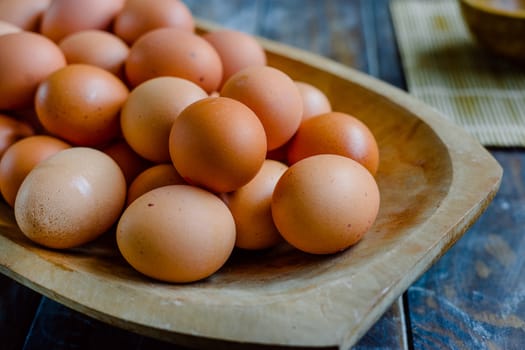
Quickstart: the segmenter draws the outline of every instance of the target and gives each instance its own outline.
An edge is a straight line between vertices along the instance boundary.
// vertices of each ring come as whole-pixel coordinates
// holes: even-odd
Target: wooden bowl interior
[[[468,5],[476,8],[480,11],[495,14],[501,16],[514,17],[518,17],[525,18],[525,0],[460,0]]]
[[[153,284],[157,291],[184,293],[189,298],[199,298],[197,294],[191,295],[191,290],[198,290],[207,297],[216,295],[227,296],[229,292],[242,293],[246,298],[255,300],[262,295],[269,296],[314,288],[320,283],[328,283],[354,271],[358,271],[375,259],[383,259],[390,249],[407,239],[432,215],[446,195],[453,176],[450,158],[446,147],[428,125],[402,107],[393,103],[387,98],[340,77],[326,73],[295,60],[269,53],[269,64],[288,72],[293,79],[302,80],[316,85],[328,95],[335,110],[349,113],[363,120],[370,128],[378,140],[381,160],[377,178],[381,195],[381,207],[376,223],[360,243],[340,254],[328,256],[316,256],[302,253],[285,244],[273,249],[257,252],[235,250],[231,258],[219,272],[204,281],[183,286],[158,283],[135,272],[123,259],[117,251],[113,232],[109,232],[98,240],[83,247],[66,251],[55,251],[41,248],[31,243],[18,231],[11,209],[3,205],[0,209],[0,229],[3,235],[60,268],[99,276],[124,284],[133,284],[133,288],[150,289]],[[236,303],[235,297],[229,301],[227,297],[219,299],[221,303]]]

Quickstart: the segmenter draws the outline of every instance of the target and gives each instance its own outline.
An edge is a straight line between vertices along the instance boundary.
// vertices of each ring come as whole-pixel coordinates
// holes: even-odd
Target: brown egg
[[[2,35],[12,33],[16,33],[21,31],[21,29],[15,25],[5,21],[1,20],[0,21],[0,35]]]
[[[127,185],[131,184],[136,177],[139,174],[151,166],[151,162],[150,162],[139,155],[129,146],[125,140],[121,139],[117,139],[117,140],[103,147],[101,150],[112,158],[120,167],[126,179]]]
[[[216,50],[220,56],[223,67],[223,76],[221,85],[234,74],[244,68],[252,66],[262,66],[266,65],[266,55],[264,50],[260,43],[252,36],[246,33],[234,30],[225,29],[205,33],[202,37],[210,43]]]
[[[236,226],[236,247],[251,250],[268,248],[282,242],[282,238],[274,224],[271,212],[271,200],[274,189],[280,177],[288,168],[285,164],[271,160],[266,160],[258,174],[247,184],[235,191],[223,195],[223,198],[230,209],[234,218]]]
[[[276,149],[284,144],[294,135],[300,124],[302,115],[302,99],[298,89],[290,77],[283,72],[275,68],[267,66],[252,66],[239,71],[226,81],[221,90],[221,96],[233,98],[243,103],[253,110],[263,124],[267,137],[268,150]]]
[[[198,35],[176,28],[163,28],[151,31],[140,37],[132,46],[127,60],[125,64],[126,75],[131,85],[136,86],[149,79],[164,76],[173,76],[189,80],[200,86],[208,93],[217,90],[222,78],[222,64],[218,53],[208,42]]]
[[[208,96],[204,90],[193,82],[184,79],[173,77],[159,77],[144,82],[132,90],[121,111],[120,120],[123,136],[132,148],[143,157],[157,163],[163,163],[170,162],[169,147],[168,140],[172,125],[182,110],[192,103]]]
[[[233,191],[249,182],[258,172],[264,161],[266,153],[266,137],[261,123],[253,112],[247,107],[238,101],[223,97],[209,97],[192,104],[182,111],[178,118],[174,120],[169,139],[169,149],[172,161],[175,167],[185,180],[194,185],[201,186],[217,193]]]
[[[9,147],[0,161],[0,190],[3,197],[10,206],[14,206],[16,196],[21,184],[29,172],[39,163],[60,151],[70,147],[70,145],[61,140],[50,136],[42,135],[36,135],[27,137],[15,143]]]
[[[35,99],[35,107],[39,120],[48,132],[62,138],[75,145],[90,146],[100,145],[116,138],[120,134],[119,119],[119,112],[128,95],[128,89],[116,76],[98,67],[82,64],[71,64],[55,72],[40,84]]]
[[[348,114],[339,112],[331,112],[310,118],[303,122],[288,146],[287,153],[288,164],[293,164],[300,160],[315,154],[337,154],[351,158],[357,161],[367,168],[374,176],[379,166],[379,149],[377,143],[373,134],[363,122],[356,118]]]
[[[109,29],[115,17],[121,10],[124,6],[125,0],[53,0],[48,8],[43,12],[40,32],[54,41],[57,42],[69,34],[79,31],[91,29],[96,29],[105,30]]]
[[[133,268],[145,275],[162,281],[184,283],[203,279],[211,275],[221,268],[229,257],[234,247],[235,239],[235,224],[230,212],[224,203],[216,196],[202,189],[186,185],[173,185],[158,188],[148,192],[134,201],[123,213],[117,227],[116,237],[119,250]]]
[[[150,167],[139,174],[131,184],[128,189],[127,204],[130,204],[137,198],[153,189],[169,185],[187,184],[176,170],[172,164],[160,164]]]
[[[25,122],[18,120],[13,117],[4,114],[0,114],[0,159],[4,154],[8,147],[17,141],[26,137],[33,135],[35,132],[31,125]]]
[[[119,38],[111,33],[99,30],[86,30],[73,33],[67,36],[59,42],[59,47],[63,52],[68,64],[79,63],[90,64],[106,70],[120,77],[124,77],[124,63],[129,53],[129,48],[126,43]]]
[[[0,20],[11,23],[22,29],[30,31],[37,31],[39,27],[42,14],[48,7],[52,0],[4,0],[0,2]]]
[[[100,236],[116,223],[121,213],[125,203],[126,187],[125,179],[118,165],[108,156],[102,152],[91,148],[81,147],[73,147],[59,152],[38,164],[27,176],[23,182],[16,197],[14,209],[16,221],[20,229],[27,237],[35,242],[47,247],[61,249],[75,247],[88,242]]]
[[[272,199],[271,208],[274,223],[285,240],[295,247],[305,252],[315,254],[327,254],[339,252],[357,243],[370,228],[375,221],[379,208],[380,199],[379,190],[374,178],[367,169],[357,162],[349,158],[337,155],[325,154],[308,157],[291,166],[281,177],[276,185]]]
[[[116,17],[113,29],[115,33],[125,41],[130,44],[147,32],[156,29],[164,27],[175,27],[189,32],[193,32],[195,27],[193,17],[189,9],[182,1],[176,0],[157,0],[153,1],[135,0],[127,0],[122,10]]]
[[[305,82],[299,81],[295,81],[295,83],[298,88],[302,98],[303,102],[303,110],[302,121],[303,121],[317,115],[327,113],[332,111],[331,103],[326,95],[319,89],[315,86],[311,84]]]
[[[35,93],[39,83],[48,77],[50,74],[66,65],[66,61],[63,54],[56,44],[40,34],[29,32],[18,32],[0,36],[0,97],[0,110],[27,108],[32,106]]]

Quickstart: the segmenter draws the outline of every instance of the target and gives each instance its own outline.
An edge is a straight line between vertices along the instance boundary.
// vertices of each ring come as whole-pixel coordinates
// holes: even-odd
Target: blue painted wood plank
[[[25,287],[11,279],[5,276],[0,274],[0,349],[5,350],[17,350],[21,348],[24,342],[26,334],[34,316],[39,302],[41,298],[39,294]]]
[[[523,169],[525,164],[525,153],[518,151],[493,149],[492,152],[505,170],[500,190],[487,210],[463,237],[430,269],[408,290],[409,303],[415,349],[441,349],[446,348],[469,349],[523,349],[525,345],[525,253],[525,237],[524,233],[525,221],[525,181]]]

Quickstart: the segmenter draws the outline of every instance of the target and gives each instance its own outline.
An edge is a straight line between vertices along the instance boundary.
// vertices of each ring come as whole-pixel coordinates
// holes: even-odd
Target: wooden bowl
[[[325,256],[307,255],[284,245],[258,253],[236,252],[220,271],[204,281],[183,285],[161,283],[147,278],[133,270],[118,253],[112,231],[97,241],[77,249],[62,251],[44,249],[28,241],[17,228],[12,209],[0,205],[0,271],[29,287],[76,310],[116,326],[183,345],[213,348],[245,348],[248,343],[257,346],[340,347],[346,349],[356,342],[409,286],[460,237],[485,209],[498,189],[503,170],[492,156],[477,142],[434,110],[401,90],[325,58],[261,39],[267,51],[269,64],[285,71],[293,78],[313,83],[327,93],[335,109],[359,116],[371,129],[379,142],[381,161],[377,177],[381,195],[381,206],[377,221],[361,242],[340,254]],[[201,22],[201,28],[213,28]]]
[[[460,0],[461,13],[464,20],[473,35],[479,44],[496,54],[525,64],[525,0]]]

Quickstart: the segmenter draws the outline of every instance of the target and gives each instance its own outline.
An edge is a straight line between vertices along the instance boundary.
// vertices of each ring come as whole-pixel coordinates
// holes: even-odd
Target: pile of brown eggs
[[[267,65],[265,50],[255,38],[243,32],[223,29],[197,35],[191,11],[180,0],[4,0],[0,5],[0,190],[4,199],[13,209],[20,231],[35,243],[51,249],[67,249],[88,243],[116,226],[116,240],[121,254],[136,270],[155,279],[171,282],[189,282],[207,278],[223,266],[234,249],[270,249],[279,244],[289,244],[309,254],[332,254],[357,243],[373,224],[378,212],[380,197],[375,177],[380,158],[375,138],[363,122],[347,113],[332,110],[329,99],[322,91],[308,83],[293,80],[284,72]]]

